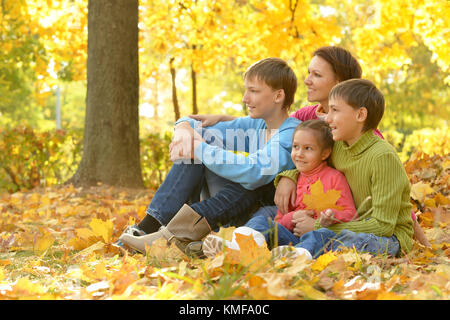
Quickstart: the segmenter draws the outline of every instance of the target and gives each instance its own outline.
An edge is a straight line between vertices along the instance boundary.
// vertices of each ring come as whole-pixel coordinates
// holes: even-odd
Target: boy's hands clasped
[[[180,122],[175,128],[173,137],[171,142],[169,146],[170,160],[173,162],[183,159],[194,159],[194,150],[203,140],[200,134],[195,131],[189,124],[188,122]]]

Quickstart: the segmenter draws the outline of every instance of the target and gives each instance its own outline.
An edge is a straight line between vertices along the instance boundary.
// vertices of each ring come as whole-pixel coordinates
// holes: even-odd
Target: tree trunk
[[[180,109],[177,98],[176,81],[175,83],[176,77],[176,71],[173,65],[174,58],[172,57],[170,60],[169,65],[170,63],[170,69],[172,85],[172,98],[175,116],[175,121],[176,121],[181,117],[180,114]]]
[[[197,98],[196,81],[196,73],[192,63],[191,68],[191,73],[192,91],[192,100],[193,108],[192,113],[194,114],[198,114]]]
[[[76,173],[68,182],[84,186],[95,185],[100,182],[104,184],[127,187],[143,187],[140,159],[139,140],[139,115],[138,111],[139,97],[138,38],[138,0],[88,0],[88,46],[86,111],[84,135],[84,148],[82,160]]]

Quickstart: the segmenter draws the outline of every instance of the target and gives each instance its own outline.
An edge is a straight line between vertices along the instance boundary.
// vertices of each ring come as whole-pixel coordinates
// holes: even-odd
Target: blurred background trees
[[[314,50],[323,45],[340,45],[355,53],[363,68],[363,76],[375,82],[386,96],[387,108],[380,127],[405,160],[412,150],[426,146],[439,152],[449,152],[445,142],[449,135],[450,37],[450,2],[445,0],[350,0],[344,1],[316,0],[139,0],[139,95],[141,158],[144,181],[147,186],[155,186],[164,174],[165,166],[170,165],[158,150],[149,151],[152,142],[164,149],[164,141],[169,140],[175,118],[193,113],[225,113],[240,116],[247,115],[241,101],[243,89],[242,74],[249,65],[258,60],[270,56],[276,56],[287,60],[294,69],[300,81],[293,109],[298,109],[307,104],[306,91],[301,81],[305,78],[309,61]],[[72,149],[65,147],[70,154],[78,150],[75,164],[79,161],[86,109],[87,17],[87,0],[1,0],[0,5],[0,132],[9,139],[0,140],[0,151],[10,150],[5,147],[14,140],[8,133],[20,127],[54,135],[56,127],[77,146]],[[14,172],[9,165],[1,163],[0,176],[6,176],[8,185],[15,185],[6,171]],[[57,123],[57,106],[60,106],[61,122]],[[49,183],[41,173],[39,182]]]

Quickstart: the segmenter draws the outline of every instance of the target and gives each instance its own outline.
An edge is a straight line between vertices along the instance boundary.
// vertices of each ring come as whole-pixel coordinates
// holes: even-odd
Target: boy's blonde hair
[[[285,61],[279,58],[267,58],[259,61],[250,66],[244,75],[244,79],[257,79],[262,81],[275,90],[282,89],[284,90],[285,98],[283,104],[283,108],[289,109],[293,103],[296,90],[297,90],[297,78],[294,72]]]
[[[337,97],[342,99],[349,105],[355,109],[363,107],[367,108],[367,117],[364,124],[363,132],[376,129],[384,114],[385,100],[383,95],[371,81],[364,79],[352,79],[341,82],[333,87],[329,94],[329,98],[333,98]]]

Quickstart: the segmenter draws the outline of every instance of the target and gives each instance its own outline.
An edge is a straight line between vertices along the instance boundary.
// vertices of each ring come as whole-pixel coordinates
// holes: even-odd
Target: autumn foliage
[[[450,253],[448,232],[450,223],[448,190],[450,167],[450,156],[416,153],[404,164],[412,185],[411,200],[416,210],[421,225],[432,244],[430,249],[415,243],[412,253],[399,259],[380,255],[374,256],[349,249],[336,253],[330,251],[310,262],[300,257],[295,260],[272,260],[268,247],[258,247],[252,238],[242,236],[237,239],[243,251],[227,250],[213,259],[198,259],[185,257],[175,245],[170,246],[163,240],[159,240],[150,247],[147,254],[123,254],[111,245],[126,226],[142,219],[153,194],[149,189],[137,190],[113,188],[103,186],[87,189],[77,189],[70,185],[38,188],[29,191],[1,194],[0,203],[0,299],[265,299],[449,299],[449,273],[448,261]],[[233,228],[222,228],[217,234],[230,240]]]
[[[86,82],[88,0],[3,0],[0,6],[0,299],[330,299],[426,299],[449,300],[449,222],[450,131],[448,127],[450,74],[449,29],[450,2],[446,0],[355,0],[343,1],[321,0],[139,0],[139,51],[140,103],[151,107],[153,114],[140,128],[140,150],[142,174],[146,189],[138,190],[99,186],[83,189],[64,183],[74,174],[82,156]],[[386,97],[386,110],[380,128],[387,141],[394,145],[404,164],[411,183],[411,203],[432,247],[426,248],[417,243],[407,256],[396,258],[358,253],[350,248],[340,252],[327,252],[314,260],[273,260],[267,247],[258,247],[251,237],[237,236],[242,251],[227,250],[213,259],[188,258],[162,240],[154,243],[146,255],[123,253],[112,245],[126,226],[142,219],[156,189],[161,184],[171,165],[167,151],[175,114],[182,116],[195,112],[246,115],[240,103],[242,96],[242,74],[251,63],[273,55],[287,60],[301,82],[305,77],[312,52],[322,45],[340,45],[351,51],[361,63],[364,77],[375,82]],[[62,89],[62,130],[55,130],[56,87]],[[292,110],[306,106],[306,87],[299,85]],[[230,240],[233,228],[221,228],[218,235]],[[175,110],[173,93],[178,94],[179,110]],[[328,193],[326,197],[334,205],[336,196]],[[309,206],[318,204],[312,194]]]

